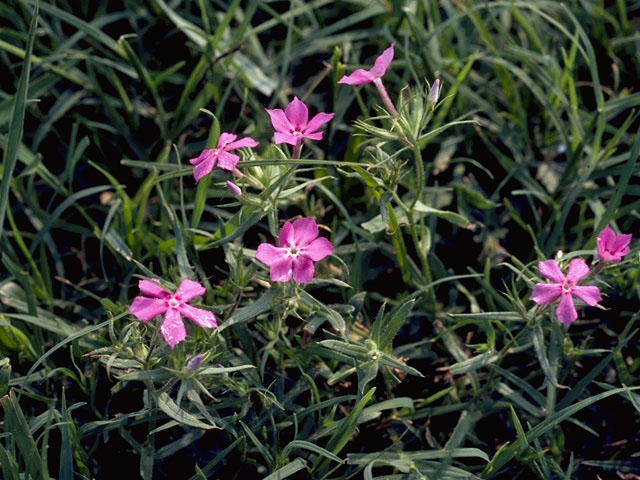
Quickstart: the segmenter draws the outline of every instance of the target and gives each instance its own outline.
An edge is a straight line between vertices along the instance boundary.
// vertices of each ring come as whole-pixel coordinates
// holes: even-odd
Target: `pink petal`
[[[350,75],[345,75],[337,82],[340,84],[345,84],[353,86],[359,85],[373,81],[375,77],[368,71],[363,69],[357,69]]]
[[[286,143],[292,145],[296,145],[302,140],[302,136],[296,136],[289,133],[275,132],[274,135],[274,143],[279,144]]]
[[[314,269],[313,263],[311,259],[305,256],[298,256],[293,262],[293,276],[294,280],[298,283],[307,283],[313,281]]]
[[[615,233],[608,224],[600,233],[597,238],[597,244],[599,254],[601,249],[605,250],[610,251],[616,237]]]
[[[375,78],[379,78],[384,75],[394,56],[394,49],[395,41],[375,60],[374,67],[370,70],[370,74]]]
[[[288,247],[295,244],[294,231],[293,225],[289,222],[285,222],[279,233],[278,244],[279,247]]]
[[[314,218],[302,218],[297,220],[293,223],[294,239],[293,239],[296,246],[301,247],[306,246],[318,237],[318,228]]]
[[[298,126],[301,131],[306,125],[308,120],[308,110],[305,104],[296,97],[294,98],[285,109],[285,114],[291,124],[294,128]]]
[[[319,237],[314,240],[304,247],[300,249],[300,253],[309,257],[312,261],[317,261],[321,260],[333,252],[334,249],[332,245],[329,240],[323,237]]]
[[[267,243],[263,243],[259,245],[255,255],[256,259],[269,266],[272,266],[273,264],[283,260],[287,258],[286,249],[282,248],[279,248]]]
[[[180,314],[177,309],[169,309],[166,314],[160,330],[164,338],[170,346],[173,349],[177,343],[183,341],[186,337],[186,330]]]
[[[597,245],[598,257],[603,260],[618,263],[629,251],[628,245],[632,237],[632,234],[624,234],[616,235],[614,231],[607,225],[598,236],[597,241]]]
[[[308,135],[313,133],[319,128],[323,125],[327,123],[334,117],[334,113],[328,113],[320,112],[313,117],[309,122],[304,130],[303,134],[308,137]]]
[[[292,266],[293,262],[290,256],[272,264],[270,271],[270,277],[272,281],[277,282],[285,282],[290,280],[292,276]]]
[[[577,258],[570,261],[567,275],[566,280],[570,283],[574,285],[576,284],[584,277],[589,273],[589,268],[585,261],[581,258]]]
[[[289,120],[282,109],[265,109],[269,115],[273,128],[278,132],[285,133],[289,133],[293,128]]]
[[[615,254],[610,253],[608,250],[603,250],[602,252],[598,252],[598,255],[600,259],[606,261],[614,263],[617,263],[621,261],[622,257],[621,255]]]
[[[229,153],[225,151],[220,153],[218,160],[218,167],[222,169],[230,171],[234,170],[239,160],[239,156],[234,154]]]
[[[193,165],[196,165],[200,163],[213,154],[214,158],[215,156],[215,150],[213,149],[207,149],[202,151],[198,157],[190,159],[189,163]]]
[[[534,286],[530,299],[539,305],[544,305],[549,303],[553,301],[560,295],[562,290],[562,286],[558,284],[553,284],[539,283]]]
[[[572,289],[571,294],[577,297],[584,302],[587,306],[594,306],[602,300],[598,286],[574,286]]]
[[[621,234],[617,235],[613,243],[613,250],[623,255],[627,254],[629,250],[627,247],[631,241],[632,235],[630,234]],[[626,250],[623,254],[622,250]]]
[[[168,308],[167,301],[163,299],[153,298],[138,296],[133,301],[129,308],[129,312],[135,316],[139,321],[145,322],[157,316],[166,312]]]
[[[175,299],[182,303],[186,303],[194,299],[203,295],[207,290],[199,282],[187,279],[184,279],[179,286],[174,295]]]
[[[215,166],[217,160],[217,156],[209,156],[194,167],[194,177],[197,182],[202,178],[211,172]]]
[[[146,295],[157,298],[167,298],[170,294],[161,287],[158,282],[145,280],[139,280],[138,286],[141,292]]]
[[[540,272],[544,277],[549,279],[557,283],[561,284],[565,282],[565,277],[562,273],[556,261],[554,260],[547,260],[545,261],[540,261],[538,266]]]
[[[323,137],[323,132],[316,132],[312,133],[304,134],[303,137],[306,138],[313,140],[321,140]]]
[[[194,307],[190,305],[183,304],[178,307],[178,311],[183,315],[187,317],[199,326],[203,328],[216,328],[218,325],[215,316],[212,312],[202,309]]]
[[[566,326],[576,320],[578,315],[572,300],[570,293],[566,292],[561,295],[561,300],[556,310],[556,314],[559,320]]]
[[[259,145],[259,143],[253,139],[249,137],[245,137],[237,141],[227,144],[224,149],[227,151],[230,151],[238,148],[247,147],[251,148],[255,147]]]
[[[234,141],[237,137],[235,134],[233,134],[226,132],[222,132],[219,137],[217,147],[219,149],[223,149],[227,150],[229,148],[225,148],[229,144]]]

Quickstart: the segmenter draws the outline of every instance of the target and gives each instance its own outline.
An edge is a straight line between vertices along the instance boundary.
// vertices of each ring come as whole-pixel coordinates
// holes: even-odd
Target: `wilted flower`
[[[597,238],[597,248],[598,256],[601,260],[617,263],[621,261],[622,257],[629,252],[628,246],[631,240],[632,236],[631,234],[622,234],[618,235],[607,225],[600,233]]]
[[[556,309],[557,318],[566,326],[576,320],[578,315],[573,302],[572,296],[577,297],[589,306],[594,306],[602,300],[598,286],[578,286],[577,283],[588,274],[589,268],[584,260],[578,258],[571,260],[566,277],[561,271],[556,260],[548,260],[539,262],[539,271],[545,278],[549,279],[554,283],[537,283],[529,299],[540,305],[548,304],[560,297],[560,301]]]
[[[274,137],[274,142],[277,144],[285,143],[296,146],[303,138],[308,138],[314,140],[321,140],[324,133],[317,130],[322,126],[333,118],[334,114],[321,112],[317,114],[308,122],[308,109],[306,105],[295,96],[284,111],[281,109],[265,109],[270,117],[272,125],[275,130]]]
[[[239,160],[237,155],[229,153],[232,150],[243,147],[256,147],[258,142],[248,137],[235,141],[237,136],[231,133],[223,132],[219,137],[217,148],[203,150],[197,158],[193,158],[188,161],[194,166],[194,177],[197,183],[203,177],[211,172],[217,166],[222,169],[232,171],[234,170]]]
[[[136,297],[128,310],[140,321],[146,322],[158,315],[164,314],[164,319],[160,329],[163,336],[172,348],[186,338],[186,330],[182,318],[183,314],[199,326],[205,328],[217,328],[217,322],[213,313],[187,304],[191,300],[204,294],[206,289],[198,282],[184,279],[174,294],[167,292],[157,283],[146,280],[140,280],[138,285],[141,292],[149,297],[140,296]]]
[[[270,267],[270,276],[272,281],[279,282],[289,281],[292,277],[296,283],[307,283],[313,279],[314,271],[313,262],[321,260],[333,252],[333,246],[326,238],[317,236],[319,232],[316,222],[311,218],[301,218],[292,223],[286,222],[280,232],[277,247],[267,243],[259,244],[255,257]]]

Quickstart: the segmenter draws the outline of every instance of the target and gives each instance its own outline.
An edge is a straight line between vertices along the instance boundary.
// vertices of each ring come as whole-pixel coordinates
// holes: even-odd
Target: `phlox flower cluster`
[[[557,318],[563,325],[568,326],[579,317],[573,299],[578,299],[588,306],[596,306],[602,299],[598,285],[578,285],[582,280],[589,276],[593,276],[601,270],[603,263],[596,265],[592,271],[584,260],[580,258],[575,258],[570,261],[566,276],[561,270],[556,260],[539,261],[538,267],[540,274],[552,283],[538,283],[534,286],[530,299],[539,305],[546,305],[554,302],[559,299],[555,312]],[[607,262],[618,263],[629,251],[628,245],[631,239],[631,234],[624,234],[616,235],[610,227],[606,226],[597,237],[597,255],[601,262]]]
[[[291,280],[299,284],[311,282],[315,272],[314,262],[318,262],[333,252],[333,247],[327,238],[320,237],[317,222],[311,218],[302,218],[292,222],[286,222],[281,229],[278,237],[277,246],[267,243],[260,244],[254,258],[270,267],[270,279],[275,282],[287,282]],[[186,317],[202,328],[217,328],[216,317],[210,311],[190,306],[188,302],[204,294],[206,289],[199,283],[191,280],[183,280],[174,294],[166,291],[156,281],[140,280],[138,286],[143,295],[135,298],[128,310],[140,321],[146,322],[159,315],[164,315],[160,331],[171,348],[186,338],[186,330],[182,317]],[[304,139],[320,141],[323,137],[322,127],[333,119],[334,113],[319,112],[310,119],[308,107],[296,96],[284,109],[265,109],[274,129],[274,144],[288,144],[294,146],[294,156],[299,155],[301,143]],[[193,173],[196,183],[217,168],[233,172],[239,177],[244,176],[237,168],[240,157],[231,151],[243,148],[255,148],[260,144],[249,136],[237,140],[237,135],[229,132],[221,132],[216,148],[203,150],[198,156],[188,161],[194,166]],[[393,43],[375,62],[374,67],[368,71],[358,69],[350,76],[343,77],[338,83],[356,85],[372,81],[380,91],[384,93],[383,99],[392,112],[397,115],[380,81],[393,58]],[[230,193],[240,200],[244,198],[241,189],[234,182],[226,181],[226,185]],[[190,360],[188,368],[197,370],[202,356]]]

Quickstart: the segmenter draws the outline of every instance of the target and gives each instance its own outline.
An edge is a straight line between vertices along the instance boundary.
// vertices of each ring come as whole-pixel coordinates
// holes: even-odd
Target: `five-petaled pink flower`
[[[616,235],[612,229],[607,225],[600,233],[597,238],[597,248],[598,256],[601,260],[617,263],[621,261],[622,257],[629,252],[628,246],[631,240],[632,234],[624,234]]]
[[[317,130],[322,126],[333,118],[334,114],[321,112],[317,114],[309,121],[308,118],[308,109],[306,105],[295,96],[284,111],[281,109],[265,109],[269,116],[274,129],[274,143],[279,144],[285,143],[296,146],[303,138],[308,138],[314,140],[321,140],[324,133]]]
[[[583,259],[576,258],[570,261],[566,278],[555,260],[548,260],[539,262],[539,271],[545,278],[549,279],[554,283],[537,283],[529,299],[540,305],[545,305],[561,297],[556,310],[557,318],[566,326],[576,320],[578,315],[573,302],[572,296],[579,298],[587,305],[594,306],[602,300],[598,286],[578,286],[577,283],[588,274],[589,268]]]
[[[311,218],[301,218],[292,223],[286,222],[280,232],[277,247],[267,243],[260,244],[255,255],[257,259],[270,267],[270,276],[272,281],[279,282],[288,282],[292,277],[296,283],[307,283],[313,279],[314,271],[313,262],[321,260],[334,251],[330,241],[323,237],[318,237],[318,228],[316,222]]]
[[[354,71],[351,75],[344,75],[338,82],[339,84],[358,85],[374,81],[380,78],[384,75],[394,56],[394,42],[379,56],[375,60],[374,65],[370,70],[358,69]]]
[[[135,298],[129,310],[139,321],[146,322],[158,315],[164,314],[164,319],[160,331],[172,349],[178,343],[184,340],[186,336],[186,330],[182,318],[183,314],[199,326],[205,328],[217,328],[216,318],[212,312],[194,307],[187,304],[191,300],[204,294],[206,289],[199,283],[185,278],[181,283],[175,293],[171,294],[163,289],[160,285],[152,281],[140,280],[138,285],[141,292],[148,297],[140,296]]]
[[[219,137],[217,148],[203,150],[198,157],[188,160],[194,166],[194,177],[197,183],[203,177],[211,172],[216,165],[222,169],[231,171],[234,170],[239,160],[237,155],[229,153],[232,150],[243,147],[256,147],[259,143],[248,136],[235,142],[237,136],[232,133],[222,132]]]

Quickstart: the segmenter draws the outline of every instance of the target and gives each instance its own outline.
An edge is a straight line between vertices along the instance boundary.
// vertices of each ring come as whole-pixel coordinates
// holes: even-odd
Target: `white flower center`
[[[288,247],[288,249],[287,254],[292,258],[297,258],[299,254],[299,247],[298,247],[295,245]]]
[[[570,293],[572,290],[572,285],[568,283],[564,283],[562,286],[562,288],[563,292],[568,293]]]
[[[299,127],[295,127],[297,128],[291,130],[290,132],[292,135],[297,137],[302,135],[302,132],[301,132]]]
[[[170,308],[177,308],[180,304],[180,302],[174,298],[170,298],[172,299],[169,299],[168,304]]]

